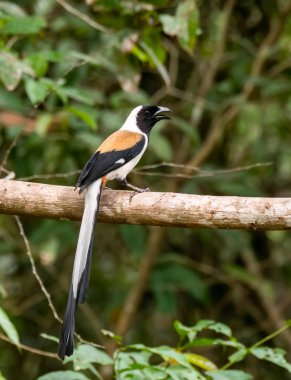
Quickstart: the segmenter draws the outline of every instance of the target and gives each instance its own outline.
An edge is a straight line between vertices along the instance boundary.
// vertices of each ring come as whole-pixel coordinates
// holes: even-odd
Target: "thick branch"
[[[216,196],[153,192],[138,194],[131,198],[132,192],[104,190],[102,197],[99,218],[100,222],[139,224],[188,227],[244,229],[264,229],[268,230],[285,229],[291,229],[291,198],[265,198]],[[45,218],[80,220],[83,212],[83,197],[74,192],[72,187],[58,186],[18,181],[0,180],[0,213],[34,216]]]

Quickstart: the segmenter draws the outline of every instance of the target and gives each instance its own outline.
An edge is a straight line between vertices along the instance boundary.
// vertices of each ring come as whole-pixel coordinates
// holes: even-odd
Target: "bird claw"
[[[149,192],[150,190],[150,188],[146,188],[144,189],[140,189],[136,190],[130,194],[130,202],[132,201],[133,197],[137,195],[138,194],[146,192]]]

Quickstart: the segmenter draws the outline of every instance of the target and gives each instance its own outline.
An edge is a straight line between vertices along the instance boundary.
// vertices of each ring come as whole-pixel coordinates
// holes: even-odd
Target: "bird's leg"
[[[118,179],[118,180],[122,185],[131,189],[135,191],[135,193],[138,193],[147,192],[151,190],[148,188],[143,189],[135,186],[127,182],[126,178],[123,179]]]

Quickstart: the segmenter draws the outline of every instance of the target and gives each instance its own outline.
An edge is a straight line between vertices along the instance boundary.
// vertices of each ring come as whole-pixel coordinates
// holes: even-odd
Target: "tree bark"
[[[205,228],[248,229],[275,230],[291,230],[291,198],[273,198],[201,195],[170,193],[149,192],[137,194],[132,197],[133,192],[114,190],[104,190],[102,195],[100,210],[98,217],[99,222],[114,223],[143,224],[151,225]],[[0,180],[0,213],[23,215],[44,218],[75,220],[80,220],[82,216],[84,196],[74,192],[73,187],[60,186],[9,180]]]

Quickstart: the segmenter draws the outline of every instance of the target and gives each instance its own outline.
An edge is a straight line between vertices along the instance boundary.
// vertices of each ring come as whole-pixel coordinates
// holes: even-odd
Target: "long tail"
[[[59,343],[59,349],[58,354],[59,358],[63,360],[65,356],[69,356],[72,355],[74,348],[74,336],[75,320],[74,315],[77,304],[84,303],[86,298],[87,291],[89,283],[91,260],[93,244],[94,228],[98,211],[102,189],[102,180],[100,179],[89,186],[86,191],[84,211],[81,224],[76,252],[75,257],[72,277],[72,281],[68,299],[67,306],[62,326]]]

